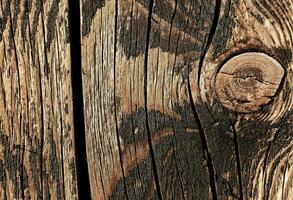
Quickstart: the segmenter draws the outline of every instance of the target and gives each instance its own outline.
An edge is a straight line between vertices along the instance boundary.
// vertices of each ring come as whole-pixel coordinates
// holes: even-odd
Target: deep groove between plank
[[[88,168],[86,150],[85,126],[84,115],[83,97],[82,76],[81,46],[81,39],[80,18],[81,20],[80,11],[80,7],[79,0],[69,0],[69,7],[70,41],[71,60],[72,86],[73,108],[75,143],[75,150],[77,166],[77,178],[78,190],[79,198],[84,200],[91,199],[89,175]]]

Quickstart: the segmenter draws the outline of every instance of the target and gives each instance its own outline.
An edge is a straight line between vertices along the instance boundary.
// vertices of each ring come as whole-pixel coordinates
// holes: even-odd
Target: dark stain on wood
[[[43,187],[42,190],[43,195],[42,193],[42,199],[51,199],[51,194],[49,190],[49,187]],[[48,186],[49,184],[49,175],[47,173],[43,173],[42,176],[42,181],[43,185]]]
[[[33,60],[33,66],[36,67],[36,36],[38,28],[40,13],[41,15],[42,3],[41,1],[35,1],[34,7],[35,9],[35,13],[34,11],[33,17],[32,28],[30,34],[31,48],[31,52]]]
[[[3,184],[5,179],[4,176],[4,167],[3,160],[0,160],[0,183],[2,183]]]
[[[238,175],[236,161],[235,149],[233,133],[233,124],[230,122],[236,119],[236,115],[231,115],[224,109],[220,105],[216,103],[208,110],[204,105],[198,106],[198,111],[200,114],[202,125],[208,139],[209,144],[209,148],[214,167],[217,187],[217,195],[219,199],[228,199],[232,197],[236,199],[240,199],[240,188],[238,180]]]
[[[153,188],[152,182],[153,180],[152,173],[144,173],[152,170],[151,161],[151,159],[149,155],[148,155],[146,159],[144,160],[138,165],[133,169],[130,170],[128,175],[126,178],[126,184],[128,188],[128,198],[131,199],[139,199],[144,197],[149,196],[149,192],[152,192]],[[119,198],[126,199],[125,194],[124,188],[124,184],[123,180],[119,180],[112,191],[111,195],[108,199],[115,199]]]
[[[82,20],[82,35],[85,36],[90,33],[91,29],[91,27],[92,21],[95,16],[98,9],[100,9],[105,6],[105,0],[83,0],[82,3],[82,11],[83,15]]]
[[[50,166],[52,173],[51,172],[52,176],[52,179],[55,181],[60,182],[59,177],[60,179],[60,168],[59,170],[60,163],[58,163],[58,161],[56,149],[56,144],[52,137],[52,136],[53,135],[49,136],[49,140],[48,142],[50,145],[50,151],[51,151],[49,155],[50,165]],[[52,134],[51,132],[50,134]]]
[[[289,63],[291,63],[292,59],[292,50],[290,48],[274,47],[271,49],[276,58],[282,65],[285,69],[288,68]]]
[[[0,183],[1,183],[4,190],[4,195],[3,195],[5,199],[7,199],[6,188],[6,181],[5,172],[5,168],[6,168],[3,160],[0,160]]]
[[[265,154],[267,154],[264,162],[265,162],[263,167],[266,168],[266,164],[270,162],[274,162],[273,167],[264,183],[266,186],[265,196],[268,195],[272,182],[272,178],[276,170],[274,170],[281,160],[285,158],[288,154],[285,152],[279,157],[275,157],[280,151],[289,145],[290,141],[292,141],[292,120],[288,120],[292,116],[292,112],[288,112],[279,122],[272,126],[269,122],[257,120],[253,120],[253,119],[246,121],[243,120],[240,125],[242,129],[237,133],[240,137],[239,144],[241,151],[241,157],[243,176],[243,183],[245,188],[251,188],[252,181],[251,178],[251,174],[255,174],[257,165],[261,160]],[[246,190],[248,197],[253,198],[257,198],[252,195],[252,190]],[[271,132],[272,129],[276,129],[276,133]],[[255,152],[259,152],[257,156]],[[251,173],[243,173],[249,171]],[[288,148],[287,151],[291,151]],[[275,135],[273,138],[273,133]],[[265,149],[267,151],[262,151]]]
[[[71,39],[70,36],[71,38],[70,31],[70,24],[69,26],[70,22],[69,23],[70,20],[66,21],[64,22],[66,22],[65,26],[66,40],[65,39],[66,43],[70,43]],[[70,16],[70,13],[69,8],[66,8],[65,10],[66,16]]]
[[[176,104],[173,111],[180,117],[172,117],[158,111],[149,111],[149,124],[152,138],[159,137],[160,141],[154,144],[154,148],[162,194],[164,199],[174,198],[201,199],[207,199],[209,187],[206,165],[204,157],[198,155],[202,155],[201,141],[198,135],[197,128],[192,112],[188,105],[180,106]],[[136,166],[130,169],[126,179],[126,186],[128,190],[128,196],[137,199],[141,199],[154,197],[156,200],[156,193],[154,187],[154,178],[152,173],[148,173],[152,170],[150,153],[148,152],[144,158],[136,164]],[[147,142],[146,131],[141,127],[145,127],[145,120],[141,120],[145,115],[144,109],[140,108],[137,111],[123,117],[119,132],[124,144],[124,153],[128,151],[130,145],[138,145],[137,149],[142,148],[139,145],[144,143],[143,141]],[[115,199],[120,196],[124,196],[124,183],[122,177],[115,185],[110,199]],[[195,186],[202,185],[199,187]]]
[[[210,20],[212,18],[214,7],[211,3],[211,1],[202,3],[201,1],[195,1],[197,2],[187,0],[178,2],[178,6],[177,10],[179,10],[173,18],[171,14],[174,10],[175,0],[169,0],[167,1],[156,1],[154,5],[154,10],[153,12],[156,17],[152,17],[152,27],[150,48],[161,48],[163,52],[182,54],[191,53],[189,59],[193,61],[197,59],[192,53],[200,52],[205,42],[207,29],[206,26],[211,23]],[[121,17],[121,28],[119,34],[119,42],[125,54],[128,58],[135,57],[145,52],[146,41],[145,38],[144,29],[147,23],[148,1],[144,0],[136,0],[135,3],[137,7],[137,13],[125,10],[122,10]],[[127,2],[124,8],[129,9]],[[173,30],[171,34],[171,26]]]
[[[230,0],[228,0],[225,5],[224,9],[224,13],[222,17],[219,20],[218,29],[215,34],[214,39],[212,42],[213,50],[213,59],[217,58],[220,55],[225,51],[227,51],[227,43],[231,37],[232,35],[232,30],[234,29],[235,25],[235,9],[239,2],[239,0],[234,1]]]
[[[21,18],[21,34],[22,38],[26,39],[27,28],[29,24],[29,13],[31,12],[32,6],[32,1],[30,0],[25,0],[24,3],[24,10],[23,14]]]
[[[23,189],[22,193],[24,193],[21,195],[25,196],[25,190],[29,187],[28,183],[28,179],[29,177],[27,173],[27,171],[24,167],[23,165],[22,168],[22,175],[21,173],[22,181],[22,191]]]
[[[17,169],[15,165],[15,159],[20,159],[13,155],[11,150],[9,146],[8,137],[2,133],[1,134],[0,138],[2,147],[3,147],[4,161],[7,175],[12,182],[14,186],[13,189],[13,194],[14,198],[19,198],[19,193],[17,192],[18,184],[16,178],[17,180]]]
[[[266,163],[267,165],[270,161],[271,162],[273,163],[272,168],[269,172],[270,172],[267,177],[265,187],[265,195],[269,194],[269,191],[273,183],[273,177],[275,173],[279,170],[281,161],[287,158],[288,160],[288,156],[292,150],[292,145],[289,149],[290,143],[291,143],[293,138],[292,134],[293,126],[293,121],[292,117],[293,113],[292,111],[289,111],[282,119],[279,123],[274,126],[277,130],[274,138],[270,143],[270,144],[267,155]],[[282,166],[281,168],[283,171],[286,164],[286,162]],[[280,154],[279,156],[276,155]]]
[[[19,199],[43,199],[47,197],[57,199],[65,199],[65,192],[67,198],[73,199],[69,196],[79,197],[76,190],[72,191],[78,181],[70,179],[74,175],[64,169],[69,165],[68,160],[75,158],[73,145],[68,145],[73,142],[73,131],[69,131],[72,124],[72,104],[70,100],[71,90],[70,82],[71,78],[69,51],[69,45],[63,42],[69,39],[69,31],[67,36],[60,32],[66,28],[67,17],[65,13],[60,14],[60,10],[67,6],[67,1],[54,0],[46,1],[44,6],[42,0],[31,1],[27,0],[18,0],[12,1],[7,0],[1,1],[0,36],[2,66],[0,76],[1,110],[4,114],[0,118],[0,146],[1,150],[0,169],[0,198]],[[47,58],[47,53],[55,42],[60,42]],[[49,69],[52,65],[57,67],[52,69],[55,73],[48,77]],[[66,107],[68,115],[64,114],[62,107]],[[57,26],[62,29],[57,31]],[[56,39],[57,33],[60,38]],[[5,37],[2,36],[5,31]]]
[[[1,18],[0,19],[0,25],[1,29],[0,36],[0,42],[2,41],[3,37],[3,32],[6,28],[7,22],[9,18],[9,7],[10,5],[8,3],[4,4],[5,3],[1,4],[2,14]]]
[[[42,175],[41,169],[41,165],[40,165],[39,161],[41,157],[42,152],[40,151],[41,147],[41,145],[38,145],[37,149],[36,147],[36,154],[30,153],[29,156],[29,160],[32,176],[31,176],[33,184],[34,187],[37,192],[38,195],[39,193],[38,198],[42,199],[41,198],[42,196],[41,185],[41,178],[40,178]]]
[[[21,154],[20,152],[22,148],[21,149],[19,145],[16,145],[12,148],[10,147],[9,140],[8,136],[1,132],[0,133],[0,140],[1,146],[3,149],[3,156],[4,154],[3,160],[0,160],[0,170],[1,168],[0,182],[2,183],[6,181],[6,177],[7,175],[12,182],[13,186],[13,197],[17,199],[21,198],[21,194],[23,192],[18,189],[21,188],[24,190],[28,188],[27,179],[27,173],[25,169],[23,168],[23,164],[21,161]],[[23,178],[20,177],[22,176]]]
[[[76,167],[77,165],[74,159],[71,159],[70,163],[69,164],[69,169],[71,172],[73,181],[75,182],[79,181],[77,180],[77,176],[76,173],[77,175]],[[77,194],[78,188],[77,189],[76,185],[74,185],[73,190],[75,193],[76,194]],[[87,195],[90,196],[90,194]]]
[[[269,110],[271,104],[250,116],[235,113],[223,108],[217,102],[208,110],[202,105],[196,105],[199,113],[202,124],[208,139],[211,156],[215,167],[218,197],[222,199],[234,198],[241,200],[235,154],[235,144],[232,133],[237,134],[243,183],[246,193],[245,197],[256,198],[250,189],[252,182],[251,174],[257,173],[257,166],[262,160],[265,154],[264,170],[268,163],[272,163],[271,170],[265,178],[265,194],[264,199],[268,199],[269,190],[273,184],[274,172],[280,170],[285,172],[285,166],[279,166],[280,161],[286,157],[291,149],[285,149],[292,141],[292,111],[288,111],[274,124],[265,120],[258,119],[259,115]],[[173,108],[174,116],[157,110],[150,110],[147,114],[149,118],[148,123],[154,143],[154,150],[161,188],[164,199],[208,199],[209,185],[206,158],[206,154],[201,147],[202,142],[198,134],[198,129],[189,103],[180,106],[175,103]],[[42,151],[44,147],[36,136],[25,133],[25,147],[19,144],[12,145],[9,136],[0,130],[0,142],[3,152],[3,157],[0,161],[0,182],[4,192],[3,197],[12,196],[16,199],[26,198],[25,190],[34,190],[38,195],[38,199],[55,197],[59,200],[63,198],[62,172],[59,147],[52,130],[45,131],[45,139],[46,150]],[[156,0],[153,13],[150,48],[159,48],[164,52],[176,55],[178,59],[174,70],[187,78],[190,72],[191,64],[198,59],[206,42],[206,37],[213,16],[214,6],[211,0],[203,2],[198,0],[194,1],[186,0],[176,1],[178,12],[175,12],[175,0],[160,1]],[[138,149],[148,142],[146,130],[145,109],[139,107],[136,111],[122,116],[122,121],[118,129],[123,145],[123,159],[127,170],[125,182],[122,178],[115,181],[110,199],[126,198],[125,193],[125,184],[130,199],[157,199],[152,171],[152,158],[148,151],[132,165],[127,167],[127,157],[133,146]],[[3,30],[9,30],[10,36],[7,48],[13,47],[12,40],[18,28],[24,40],[29,33],[33,62],[33,66],[38,66],[37,37],[40,26],[40,15],[42,11],[42,1],[35,1],[35,5],[29,0],[24,1],[24,11],[21,17],[21,27],[16,27],[22,5],[20,0],[16,0],[10,5],[8,0],[1,4],[2,14],[0,21],[0,43],[3,39]],[[118,12],[119,36],[119,44],[127,59],[135,58],[145,53],[146,41],[145,29],[147,25],[149,0],[133,0],[135,9],[128,6],[129,1],[118,1],[125,9]],[[212,45],[212,60],[226,52],[230,51],[228,44],[233,39],[232,32],[238,22],[235,15],[235,11],[240,1],[227,0]],[[278,1],[251,0],[253,4],[260,12],[255,14],[252,8],[250,14],[255,18],[257,23],[264,24],[265,20],[273,18],[280,27],[280,32],[286,30],[286,15],[278,15],[289,11],[282,7]],[[261,40],[250,35],[246,38],[242,39],[239,43],[250,46],[239,51],[246,51],[254,49],[268,53],[278,60],[286,70],[291,67],[292,57],[292,51],[290,47],[275,47],[268,49]],[[86,37],[92,31],[91,26],[98,10],[105,6],[105,0],[82,0],[83,19],[82,26],[82,35]],[[46,25],[46,35],[45,52],[49,50],[56,36],[56,26],[60,4],[60,0],[53,0],[49,10]],[[290,80],[285,80],[282,89],[284,91],[283,102],[289,101],[291,91]],[[75,183],[77,179],[75,170],[76,162],[73,158],[68,165]],[[28,166],[23,166],[22,155],[28,151]],[[31,7],[35,7],[31,28],[29,21],[29,13],[33,11]],[[8,185],[11,181],[13,185],[12,194],[6,194]],[[50,186],[57,183],[56,194],[51,194]],[[66,42],[70,42],[69,28],[66,27]],[[45,64],[45,75],[49,73],[49,65],[47,60]],[[71,111],[66,103],[63,107],[66,114]],[[251,39],[257,40],[257,44],[250,47]],[[119,102],[117,97],[117,108],[121,107],[124,102]],[[62,128],[70,130],[71,126],[65,124]],[[9,20],[11,20],[11,27],[6,27]],[[10,18],[10,7],[14,15]],[[278,158],[277,155],[283,150],[285,151]],[[41,163],[43,157],[46,164]],[[238,121],[237,133],[235,128]],[[29,185],[31,178],[33,183]],[[73,191],[77,190],[74,185]],[[275,134],[272,129],[276,130]]]
[[[49,50],[52,41],[53,41],[54,38],[56,33],[56,22],[58,15],[59,10],[59,6],[60,0],[54,0],[52,3],[52,4],[48,13],[47,28],[47,37],[46,46]]]
[[[15,3],[11,5],[13,9],[12,22],[12,27],[13,31],[10,33],[12,33],[11,37],[14,37],[15,33],[15,31],[17,28],[17,24],[18,16],[20,12],[20,0],[16,0],[13,2]]]

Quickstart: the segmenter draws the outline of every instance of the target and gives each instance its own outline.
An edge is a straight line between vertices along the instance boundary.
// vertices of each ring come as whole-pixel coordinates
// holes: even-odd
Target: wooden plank
[[[292,0],[284,0],[270,3],[260,0],[239,1],[231,0],[190,1],[186,0],[151,1],[143,0],[113,0],[89,1],[83,0],[81,4],[82,18],[82,59],[87,151],[92,197],[96,199],[278,199],[292,199],[292,144],[291,115],[292,99],[291,95],[292,35]],[[244,61],[235,62],[238,67],[228,67],[228,71],[222,66],[239,54]],[[245,57],[242,53],[253,52],[253,57]],[[232,87],[228,85],[231,81]]]
[[[71,78],[71,71],[68,14],[68,1],[62,0],[49,0],[45,1],[37,0],[30,1],[6,0],[1,0],[0,19],[1,28],[0,35],[0,142],[0,199],[77,199],[76,164],[75,156]]]
[[[207,198],[209,187],[208,169],[203,155],[201,142],[191,108],[188,104],[187,81],[188,68],[184,66],[186,62],[194,63],[199,59],[201,50],[205,44],[211,25],[214,9],[214,0],[207,4],[198,1],[193,3],[186,1],[179,3],[175,1],[155,1],[153,12],[150,39],[149,61],[147,73],[147,90],[148,102],[145,108],[144,78],[145,74],[144,69],[149,9],[148,1],[113,1],[93,3],[85,1],[82,4],[82,54],[84,77],[85,116],[87,137],[88,159],[92,194],[92,198],[103,199],[124,197],[129,199],[154,198],[159,194],[164,198]],[[152,143],[148,143],[148,136],[151,132]],[[146,110],[148,110],[148,123],[146,119]],[[115,15],[117,11],[117,16],[115,28]],[[153,155],[149,152],[152,147]],[[150,130],[145,130],[148,125]]]
[[[204,161],[200,138],[197,134],[197,129],[188,100],[186,93],[186,83],[187,66],[184,70],[184,62],[194,63],[200,56],[200,51],[203,47],[210,28],[214,9],[214,1],[205,4],[200,1],[193,2],[185,1],[155,1],[151,9],[147,1],[118,2],[118,20],[118,46],[116,79],[117,83],[116,91],[120,102],[124,102],[117,107],[120,125],[118,130],[123,142],[124,153],[130,157],[122,158],[125,168],[129,170],[125,178],[126,182],[125,186],[129,195],[136,194],[140,199],[148,195],[153,198],[160,197],[164,199],[181,198],[195,198],[206,199],[208,195],[209,182],[206,165],[202,165]],[[123,187],[124,183],[120,181],[116,187]],[[137,178],[140,183],[137,187]],[[187,60],[191,57],[195,60]],[[128,164],[130,158],[132,164]],[[148,167],[149,171],[143,170]],[[190,159],[197,156],[197,159]],[[197,186],[202,183],[202,187]],[[119,197],[119,193],[114,196]]]
[[[292,141],[292,72],[292,10],[293,0],[271,1],[256,0],[244,1],[222,0],[220,20],[214,37],[204,63],[201,77],[201,96],[205,105],[221,126],[229,123],[230,129],[226,134],[230,134],[235,140],[235,156],[238,161],[238,172],[241,177],[242,191],[242,199],[292,199]],[[226,94],[234,94],[223,102],[223,96],[217,92],[216,80],[224,66],[238,55],[243,58],[245,52],[252,52],[253,57],[247,58],[233,66],[234,72],[242,74],[244,82],[240,83],[234,79],[236,85],[227,86],[229,80],[225,78]],[[223,143],[218,143],[213,133],[207,132],[208,141],[216,141],[210,145],[225,148]],[[214,153],[213,158],[219,157],[223,154],[218,150]],[[227,102],[234,102],[232,107],[227,106]],[[231,176],[227,173],[224,179],[229,180]],[[246,89],[245,82],[252,84]],[[260,95],[258,91],[263,92],[264,96]],[[234,184],[231,191],[235,191]],[[249,75],[253,80],[248,80]],[[273,64],[268,62],[275,60]],[[232,89],[237,91],[231,93]]]

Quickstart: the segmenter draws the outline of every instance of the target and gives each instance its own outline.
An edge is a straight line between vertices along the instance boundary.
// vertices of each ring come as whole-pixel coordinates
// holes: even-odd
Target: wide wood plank
[[[208,168],[202,150],[202,144],[189,102],[187,91],[188,68],[191,64],[198,62],[202,49],[205,45],[211,27],[214,11],[215,1],[206,4],[200,1],[194,2],[154,1],[151,17],[148,1],[100,1],[96,3],[85,0],[82,4],[82,50],[84,91],[88,157],[92,196],[99,199],[118,198],[140,199],[149,198],[209,198],[209,181]],[[146,58],[149,64],[145,65]],[[189,62],[187,67],[185,62]]]
[[[71,69],[68,12],[68,0],[34,0],[30,1],[24,0],[1,0],[0,17],[0,146],[0,199],[77,199],[76,165],[74,135],[71,78]]]
[[[82,0],[81,4],[82,40],[82,62],[87,151],[92,197],[96,199],[286,199],[292,198],[292,109],[292,74],[292,0],[273,1],[251,0],[246,1],[230,0],[191,1],[187,0],[148,1],[144,0],[108,0],[92,1]]]

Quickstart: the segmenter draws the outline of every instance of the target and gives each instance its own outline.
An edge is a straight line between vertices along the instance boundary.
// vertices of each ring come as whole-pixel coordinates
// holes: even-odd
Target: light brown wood
[[[81,44],[77,36],[79,23],[73,19],[69,28],[69,1],[65,0],[1,0],[0,9],[0,199],[78,199],[77,186],[85,187],[87,177],[79,177],[87,174],[86,166],[76,167],[77,154],[79,163],[84,163],[83,144],[75,146],[74,137],[82,139],[84,130],[77,120],[84,117],[87,158],[92,199],[263,199],[270,200],[293,199],[293,92],[293,0],[245,0],[114,0],[80,0],[81,20]],[[72,71],[79,73],[80,63],[73,63],[69,58],[76,56],[73,61],[79,62],[81,45],[82,75],[82,86],[72,82],[72,77],[78,79]],[[83,91],[84,106],[78,105],[78,99]],[[72,94],[74,89],[78,90],[73,99]],[[83,194],[80,199],[87,198],[89,194]],[[73,114],[82,116],[73,119]]]
[[[23,0],[1,0],[0,11],[0,112],[0,199],[78,199],[77,188],[73,117],[71,78],[71,70],[68,17],[68,1],[64,0],[57,1],[53,0],[42,1],[38,0],[27,1]]]
[[[273,58],[263,53],[252,52],[240,54],[234,57],[225,63],[217,74],[215,85],[219,101],[226,107],[237,112],[247,113],[259,110],[263,106],[269,103],[276,94],[277,90],[280,86],[284,74],[284,70],[280,63]]]
[[[205,8],[205,3],[198,1],[196,5],[188,1],[181,2],[176,6],[175,0],[169,1],[156,1],[152,19],[152,29],[147,69],[147,98],[144,93],[144,81],[145,75],[144,68],[148,18],[149,12],[147,2],[141,1],[118,1],[117,37],[116,52],[115,51],[115,1],[105,1],[92,6],[90,2],[82,2],[83,31],[82,42],[83,78],[84,88],[88,159],[92,195],[93,199],[109,199],[126,198],[123,180],[123,176],[130,181],[126,184],[127,195],[129,199],[155,198],[157,193],[153,169],[153,162],[150,158],[150,145],[147,139],[146,120],[144,102],[146,97],[152,143],[152,147],[163,150],[156,150],[154,159],[157,164],[162,166],[169,162],[176,180],[173,188],[189,177],[186,173],[183,165],[177,170],[173,163],[180,162],[196,171],[196,161],[200,166],[204,159],[202,156],[188,164],[190,158],[182,152],[191,150],[184,147],[182,142],[166,145],[167,149],[163,147],[160,139],[165,138],[169,140],[186,128],[190,132],[186,135],[182,134],[185,140],[191,140],[195,138],[197,145],[191,142],[194,151],[201,155],[201,146],[195,125],[190,127],[181,128],[183,122],[187,116],[180,116],[184,112],[193,119],[191,109],[188,105],[187,84],[188,68],[184,63],[197,61],[200,55],[200,50],[204,45],[204,40],[211,25],[213,6],[214,1],[209,1]],[[158,171],[159,181],[165,188],[162,195],[166,198],[176,195],[188,198],[200,198],[205,199],[209,194],[204,192],[208,185],[207,165],[204,165],[193,179],[184,183],[184,187],[188,188],[184,195],[183,190],[173,191],[165,186],[167,179],[164,175],[168,171],[162,168]],[[172,148],[178,148],[183,157],[176,159]],[[195,18],[190,20],[190,24],[186,23],[188,13],[192,13]],[[201,189],[194,186],[201,181],[206,182]],[[196,38],[197,31],[202,31],[205,35],[201,38]],[[174,128],[170,127],[170,120],[178,121]],[[173,26],[170,25],[173,12],[176,15]],[[162,158],[160,154],[166,152],[166,159]],[[88,18],[90,12],[94,12],[93,18]],[[202,190],[201,194],[194,193],[197,189]],[[200,9],[204,9],[201,15],[197,16]],[[176,42],[180,43],[180,48],[176,49]],[[165,126],[161,123],[165,120],[169,121]],[[185,16],[179,16],[180,12],[185,12]],[[178,107],[178,115],[173,107]],[[182,54],[175,55],[176,50]],[[118,116],[115,120],[115,111]],[[192,83],[192,89],[196,85]]]
[[[92,198],[97,199],[262,199],[292,199],[292,193],[292,121],[292,73],[293,23],[292,0],[269,1],[259,0],[240,1],[236,0],[208,1],[171,0],[163,1],[130,0],[124,1],[105,0],[96,2],[81,1],[82,19],[82,56],[87,150]]]
[[[258,0],[240,1],[231,1],[227,0],[222,2],[222,11],[220,14],[220,19],[215,36],[212,45],[207,54],[202,72],[201,87],[201,96],[205,104],[212,115],[217,116],[217,113],[222,112],[221,118],[228,118],[230,122],[232,131],[237,136],[243,188],[243,199],[292,199],[292,179],[290,179],[292,171],[292,122],[293,118],[292,113],[293,100],[292,93],[292,70],[293,64],[292,57],[293,39],[292,24],[293,9],[292,11],[293,0],[269,1]],[[265,105],[260,107],[256,106],[253,113],[235,113],[235,107],[232,107],[232,111],[223,108],[223,104],[218,101],[218,97],[215,86],[216,78],[221,67],[227,60],[246,52],[253,52],[264,53],[276,60],[281,64],[284,71],[284,77],[279,74],[281,67],[276,67],[261,71],[269,72],[273,69],[277,69],[273,74],[268,76],[272,80],[276,80],[279,86],[275,93],[276,87],[273,88],[272,93],[267,95],[272,100]],[[270,62],[270,58],[265,59]]]

